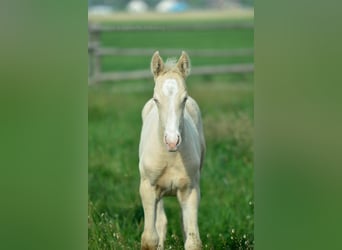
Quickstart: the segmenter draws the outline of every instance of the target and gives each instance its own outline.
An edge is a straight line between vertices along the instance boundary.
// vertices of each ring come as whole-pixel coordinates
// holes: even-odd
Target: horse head
[[[190,60],[186,52],[183,51],[178,61],[172,59],[168,60],[164,63],[157,50],[153,56],[151,62],[151,71],[153,74],[155,83],[153,99],[158,109],[159,119],[163,135],[163,139],[168,151],[172,152],[177,151],[182,141],[182,136],[185,104],[188,96],[185,81],[190,72]]]

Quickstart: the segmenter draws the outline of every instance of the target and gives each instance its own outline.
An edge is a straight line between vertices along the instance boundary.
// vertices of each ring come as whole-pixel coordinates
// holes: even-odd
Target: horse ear
[[[154,76],[155,77],[156,77],[162,72],[164,68],[164,64],[162,59],[159,54],[159,51],[157,51],[153,54],[151,62],[151,71]]]
[[[182,53],[177,63],[177,67],[184,77],[184,78],[188,76],[190,74],[191,66],[190,59],[188,55],[185,51],[182,51]]]

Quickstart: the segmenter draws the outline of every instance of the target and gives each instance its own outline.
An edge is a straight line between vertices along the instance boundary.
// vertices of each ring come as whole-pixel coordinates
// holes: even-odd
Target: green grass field
[[[187,81],[189,94],[196,99],[202,111],[207,147],[206,158],[201,177],[201,201],[199,213],[199,227],[204,249],[252,249],[254,244],[253,157],[253,74],[234,74],[230,75],[204,76],[190,76]],[[153,80],[151,75],[151,79],[144,79],[140,81],[126,81],[100,84],[89,87],[88,106],[89,203],[88,234],[88,249],[140,249],[140,238],[143,228],[143,212],[139,195],[138,147],[141,125],[141,110],[145,102],[152,96]],[[216,31],[209,34],[201,32],[168,34],[153,32],[141,32],[106,34],[101,37],[104,46],[157,48],[162,52],[162,48],[253,48],[253,30],[234,31],[228,32]],[[168,229],[166,249],[184,249],[180,223],[180,209],[176,198],[168,197],[164,199],[168,221]],[[131,57],[123,58],[116,57],[104,59],[103,68],[108,71],[114,70],[149,69],[150,57]],[[213,58],[198,58],[190,56],[194,65],[236,62]],[[243,58],[241,62],[252,62],[254,58]]]

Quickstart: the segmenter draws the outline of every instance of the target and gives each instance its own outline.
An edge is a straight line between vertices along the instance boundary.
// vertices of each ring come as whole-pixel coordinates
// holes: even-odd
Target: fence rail
[[[254,68],[254,64],[238,64],[236,65],[226,65],[204,66],[200,66],[195,68],[191,70],[191,75],[207,75],[225,73],[246,73],[253,72]],[[96,80],[101,81],[112,81],[129,80],[133,80],[145,78],[151,78],[152,76],[150,70],[137,70],[133,71],[121,72],[101,73]]]
[[[192,56],[213,57],[222,57],[245,56],[252,56],[255,50],[251,49],[240,49],[230,50],[198,49],[183,49]],[[134,56],[151,56],[155,51],[155,49],[148,48],[144,49],[140,48],[128,48],[130,49],[122,48],[98,48],[96,52],[97,56],[107,56],[111,55],[113,56],[117,55]],[[164,55],[168,56],[172,56],[176,55],[180,53],[180,49],[160,49],[160,52]]]
[[[131,31],[151,31],[174,30],[181,30],[194,31],[198,30],[233,29],[253,29],[253,24],[229,24],[188,25],[178,26],[180,25],[154,26],[103,26],[88,24],[89,40],[88,46],[89,62],[89,84],[92,84],[104,81],[114,81],[147,78],[151,77],[151,74],[149,70],[141,70],[118,72],[101,72],[101,58],[104,56],[151,56],[155,51],[155,49],[149,48],[109,48],[101,47],[100,43],[101,33],[106,32]],[[192,75],[205,75],[231,73],[244,73],[253,72],[254,70],[253,64],[235,64],[233,65],[215,65],[194,67],[192,70]],[[185,49],[191,56],[214,57],[253,56],[254,50],[249,48],[247,49],[221,50],[215,49]],[[173,56],[180,53],[180,49],[166,48],[168,49],[160,49],[161,53],[167,56]]]

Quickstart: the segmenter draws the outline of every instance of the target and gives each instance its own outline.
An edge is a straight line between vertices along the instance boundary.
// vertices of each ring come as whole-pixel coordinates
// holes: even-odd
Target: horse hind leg
[[[163,202],[162,198],[158,203],[157,206],[157,212],[156,223],[156,227],[159,238],[158,250],[163,250],[164,248],[164,244],[166,236],[167,226],[167,219],[164,208]]]

